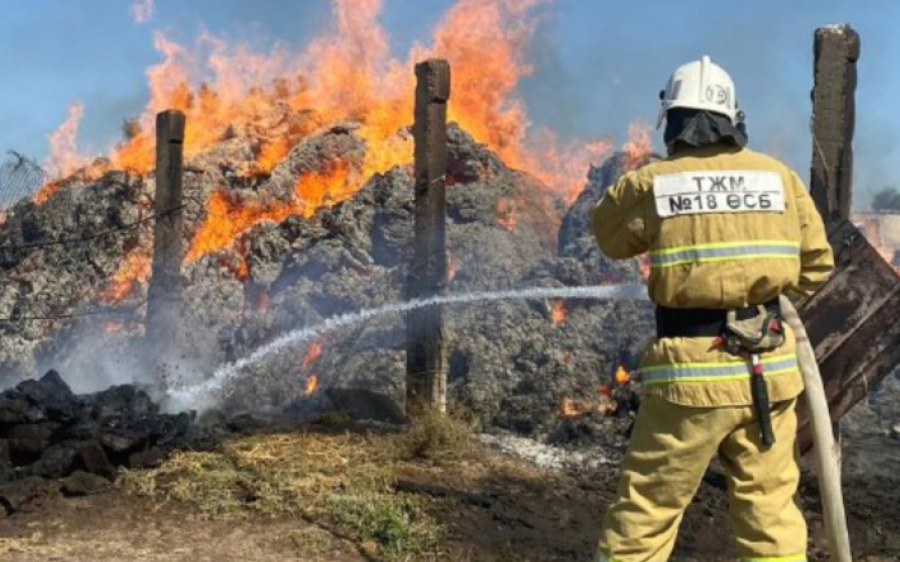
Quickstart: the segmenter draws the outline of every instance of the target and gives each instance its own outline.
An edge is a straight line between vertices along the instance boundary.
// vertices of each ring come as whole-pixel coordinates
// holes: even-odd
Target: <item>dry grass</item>
[[[472,438],[473,432],[472,426],[460,419],[446,415],[432,409],[425,409],[413,422],[405,433],[396,441],[398,458],[409,461],[421,460],[442,461],[463,459],[478,455],[481,451],[477,442]]]
[[[15,553],[30,552],[43,538],[41,533],[34,533],[32,536],[23,538],[0,538],[0,559],[4,559],[5,557]]]
[[[425,511],[426,498],[396,492],[393,488],[396,468],[402,464],[424,459],[434,461],[464,458],[477,450],[466,425],[435,413],[426,413],[405,432],[392,435],[346,433],[333,435],[303,431],[290,433],[241,437],[225,442],[217,453],[184,452],[174,455],[160,468],[150,471],[127,471],[119,481],[128,491],[160,501],[179,501],[193,504],[210,517],[225,518],[298,515],[320,526],[299,531],[290,537],[304,554],[320,555],[336,546],[324,538],[322,528],[346,538],[390,561],[439,560],[442,555],[440,546],[443,529]]]

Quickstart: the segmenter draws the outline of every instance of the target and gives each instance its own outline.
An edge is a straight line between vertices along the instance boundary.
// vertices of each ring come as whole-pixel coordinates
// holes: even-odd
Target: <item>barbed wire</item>
[[[97,316],[106,316],[111,317],[133,315],[139,308],[147,304],[148,298],[137,303],[126,306],[119,306],[115,308],[107,308],[90,310],[72,313],[63,313],[51,315],[33,316],[12,316],[4,318],[0,318],[0,324],[8,324],[32,321],[48,321],[72,319],[84,317]],[[132,317],[132,321],[139,322]]]
[[[111,229],[85,236],[25,244],[15,245],[0,246],[0,251],[19,251],[61,245],[74,245],[92,241],[107,236],[119,233],[136,228],[142,225],[168,216],[176,213],[186,208],[188,204],[184,203],[171,209],[145,217],[136,221]],[[193,200],[193,198],[185,197],[185,199]]]

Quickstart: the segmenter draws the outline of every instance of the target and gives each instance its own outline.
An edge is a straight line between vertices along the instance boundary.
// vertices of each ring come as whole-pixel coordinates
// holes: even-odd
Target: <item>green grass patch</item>
[[[133,493],[163,501],[173,500],[193,504],[210,517],[225,518],[302,515],[305,519],[320,522],[324,528],[335,528],[358,544],[374,547],[381,557],[392,562],[440,559],[441,527],[426,511],[428,498],[399,493],[393,489],[396,468],[402,464],[422,460],[437,461],[463,458],[476,450],[469,425],[434,412],[424,412],[405,432],[388,435],[346,433],[335,435],[305,432],[237,437],[224,443],[217,452],[178,452],[159,468],[148,471],[125,471],[119,483]],[[322,529],[306,530],[290,537],[299,548],[313,555],[322,554],[321,550],[336,547],[323,540]]]

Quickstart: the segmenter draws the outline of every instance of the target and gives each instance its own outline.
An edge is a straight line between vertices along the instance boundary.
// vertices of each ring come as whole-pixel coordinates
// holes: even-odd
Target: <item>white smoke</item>
[[[167,408],[173,411],[196,410],[206,410],[227,394],[223,392],[227,383],[240,376],[244,369],[272,355],[289,349],[319,336],[324,333],[389,314],[402,313],[421,308],[438,305],[464,304],[489,301],[564,298],[569,299],[622,300],[647,300],[647,294],[645,285],[620,285],[615,286],[555,287],[468,293],[413,300],[334,316],[319,324],[294,330],[259,348],[248,356],[219,368],[211,378],[199,384],[171,389],[168,393]]]
[[[155,9],[154,0],[133,0],[131,7],[131,14],[135,22],[139,24],[142,24],[146,22],[153,16]]]

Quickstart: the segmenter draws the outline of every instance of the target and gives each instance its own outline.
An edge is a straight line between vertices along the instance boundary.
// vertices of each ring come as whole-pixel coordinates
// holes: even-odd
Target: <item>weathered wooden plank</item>
[[[835,252],[836,270],[829,282],[799,308],[817,356],[833,420],[838,420],[865,396],[870,389],[891,372],[900,361],[900,280],[895,272],[849,221],[838,221],[830,230],[830,241]],[[799,445],[805,453],[812,446],[807,409],[801,400],[799,411]]]
[[[450,66],[445,60],[432,59],[416,65],[417,83],[414,132],[415,146],[415,232],[414,255],[408,274],[407,296],[411,299],[440,295],[446,293],[447,263],[445,232],[446,210],[447,128],[447,105],[450,95]],[[447,360],[441,306],[432,306],[408,312],[407,317],[407,408],[412,409],[419,405],[427,405],[444,411],[446,407]]]
[[[835,271],[828,283],[799,308],[818,357],[823,360],[869,316],[882,298],[896,285],[897,276],[865,238],[850,222],[845,220],[837,222],[830,230],[829,237],[835,256]]]

